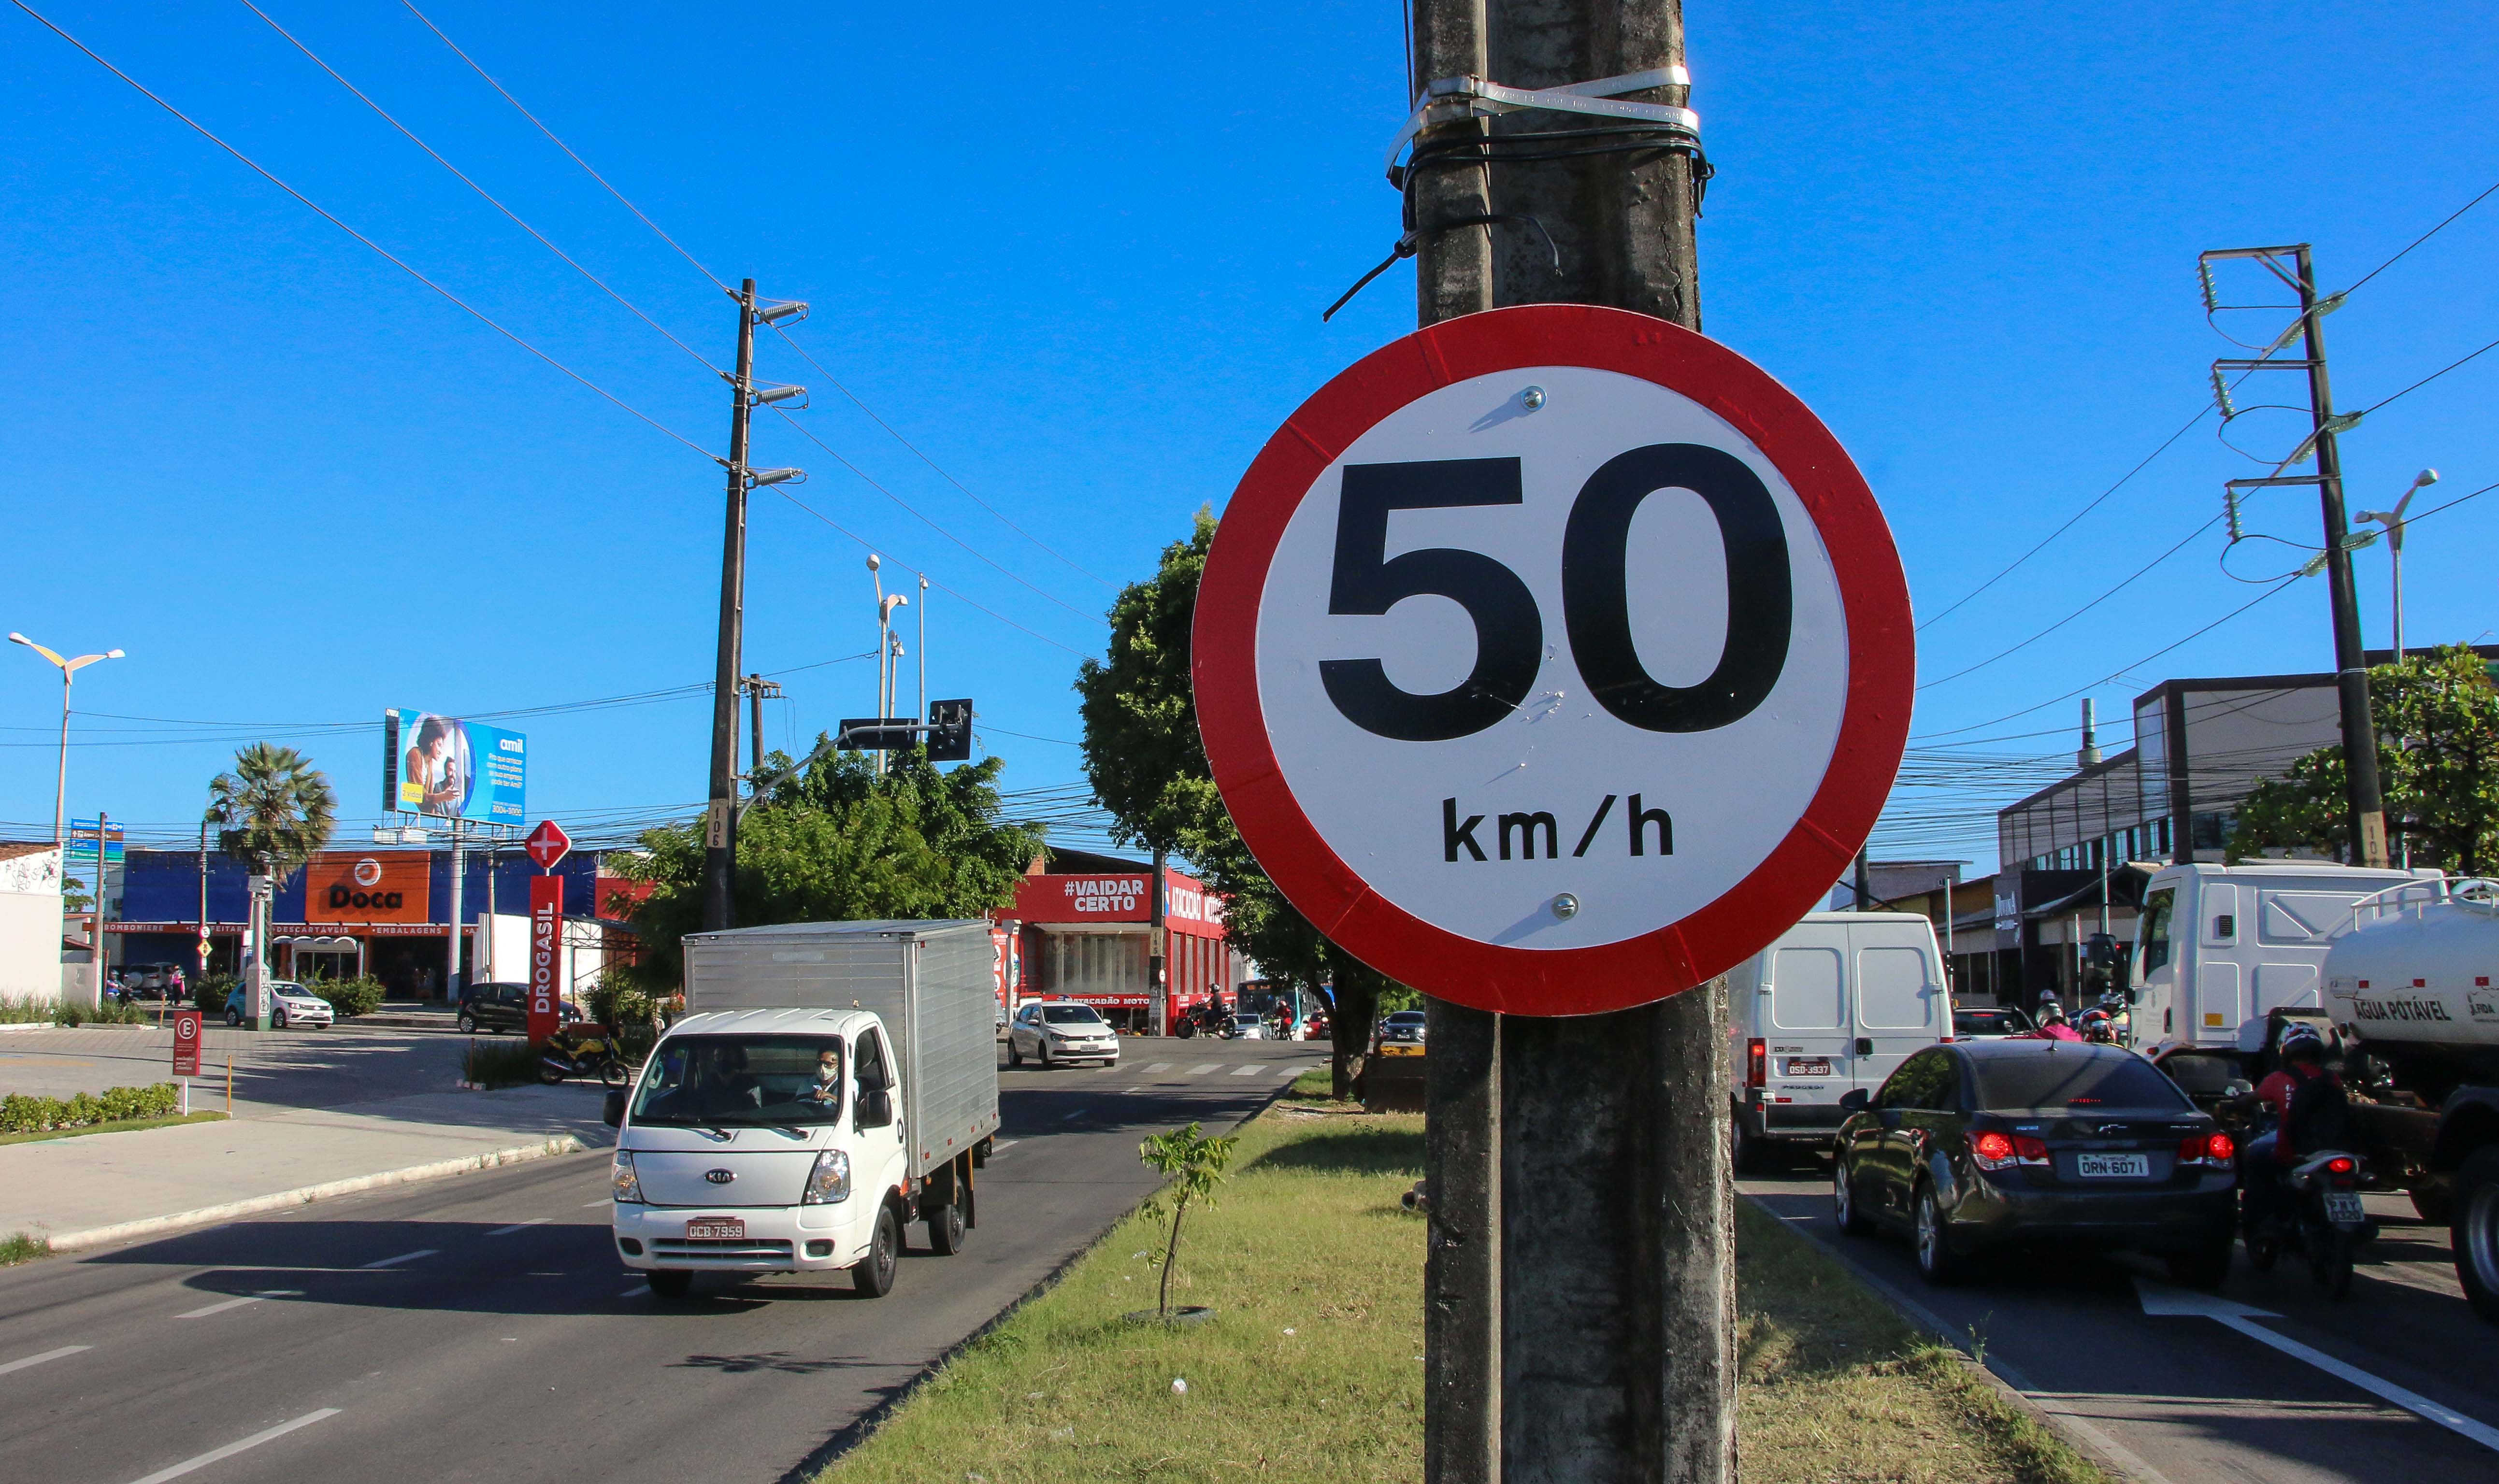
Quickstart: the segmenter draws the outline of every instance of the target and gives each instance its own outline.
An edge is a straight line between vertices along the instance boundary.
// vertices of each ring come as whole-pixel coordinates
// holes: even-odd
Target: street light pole
[[[65,832],[66,756],[71,711],[71,690],[73,677],[77,670],[99,661],[125,658],[125,651],[116,648],[103,653],[68,658],[13,630],[8,635],[9,640],[34,649],[62,672],[63,688],[56,786],[54,843],[56,850],[63,851],[63,868],[66,873]]]
[[[2386,533],[2390,558],[2392,593],[2392,612],[2391,648],[2394,661],[2399,664],[2405,660],[2403,616],[2402,557],[2406,522],[2405,511],[2411,500],[2420,489],[2437,482],[2440,476],[2436,469],[2422,469],[2389,511],[2359,511],[2356,520],[2381,526]]]

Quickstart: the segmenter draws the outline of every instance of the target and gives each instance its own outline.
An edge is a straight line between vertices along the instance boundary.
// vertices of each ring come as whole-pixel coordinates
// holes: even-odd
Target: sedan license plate
[[[1828,1059],[1790,1058],[1786,1064],[1786,1076],[1794,1078],[1827,1077],[1832,1075],[1832,1066]]]
[[[716,1218],[704,1220],[690,1220],[686,1227],[686,1239],[690,1241],[744,1241],[746,1234],[743,1218]]]
[[[2150,1176],[2150,1156],[2143,1154],[2080,1153],[2076,1157],[2077,1176],[2086,1178],[2142,1178]]]
[[[2355,1192],[2328,1191],[2323,1194],[2326,1216],[2329,1222],[2338,1226],[2362,1224],[2366,1218],[2361,1200]]]

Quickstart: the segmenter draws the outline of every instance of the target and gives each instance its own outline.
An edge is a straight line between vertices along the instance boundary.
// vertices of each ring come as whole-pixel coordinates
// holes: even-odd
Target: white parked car
[[[1117,1034],[1091,1006],[1056,1001],[1040,1001],[1024,1005],[1009,1027],[1008,1051],[1010,1066],[1021,1066],[1028,1056],[1046,1067],[1068,1061],[1098,1061],[1106,1065],[1116,1065],[1120,1053]]]
[[[328,1027],[334,1024],[334,1008],[296,982],[271,981],[269,986],[273,999],[272,1028],[284,1028],[297,1025]],[[239,984],[231,991],[225,1007],[225,1018],[228,1026],[241,1026],[249,1014],[248,992]]]
[[[1236,1015],[1231,1019],[1228,1027],[1223,1034],[1227,1039],[1248,1040],[1269,1040],[1267,1023],[1259,1016],[1251,1015]]]

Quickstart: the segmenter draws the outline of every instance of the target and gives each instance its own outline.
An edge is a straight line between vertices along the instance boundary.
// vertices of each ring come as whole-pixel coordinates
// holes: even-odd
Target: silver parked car
[[[285,1028],[292,1025],[328,1027],[334,1024],[334,1007],[296,982],[270,981],[269,986],[273,999],[272,1028]],[[225,1018],[228,1026],[240,1026],[249,1015],[248,991],[239,984],[230,993],[225,1006]]]
[[[1008,1035],[1009,1065],[1020,1067],[1028,1056],[1046,1067],[1072,1061],[1098,1061],[1109,1066],[1117,1063],[1120,1053],[1117,1034],[1091,1006],[1060,1001],[1041,1001],[1025,1005],[1011,1023]]]

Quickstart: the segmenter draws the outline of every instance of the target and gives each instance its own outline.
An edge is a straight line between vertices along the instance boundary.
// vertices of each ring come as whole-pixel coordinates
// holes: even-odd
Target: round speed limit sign
[[[1843,875],[1886,799],[1905,745],[1913,687],[1912,626],[1904,580],[1888,529],[1863,478],[1826,427],[1766,372],[1714,341],[1649,316],[1581,306],[1532,306],[1460,317],[1388,344],[1342,373],[1289,417],[1253,463],[1226,510],[1201,580],[1192,662],[1202,734],[1220,791],[1249,847],[1285,896],[1345,951],[1390,977],[1455,1002],[1514,1015],[1586,1015],[1650,1002],[1716,976],[1784,932]]]

